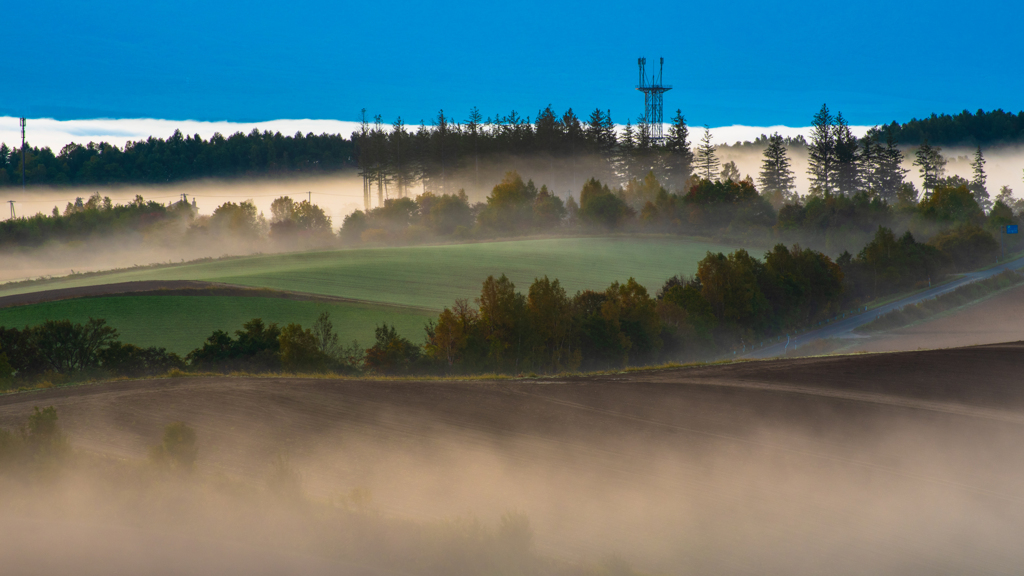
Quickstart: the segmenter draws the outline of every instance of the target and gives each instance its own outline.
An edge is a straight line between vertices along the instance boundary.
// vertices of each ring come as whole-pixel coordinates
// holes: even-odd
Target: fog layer
[[[223,490],[174,488],[174,482],[128,489],[141,504],[115,490],[105,494],[81,467],[56,479],[49,489],[4,490],[2,498],[23,503],[18,515],[4,515],[0,532],[10,534],[32,524],[78,534],[49,565],[108,561],[127,570],[147,562],[169,572],[181,569],[228,573],[262,556],[295,568],[330,560],[414,573],[469,573],[466,550],[483,551],[503,513],[513,510],[529,519],[531,557],[554,563],[531,571],[555,573],[553,566],[612,566],[611,556],[651,574],[857,574],[1012,573],[1024,558],[1018,545],[1024,513],[1024,490],[1020,488],[1024,399],[1009,383],[1020,348],[973,351],[809,360],[570,380],[475,382],[346,382],[287,380],[180,380],[94,387],[70,397],[54,392],[29,399],[7,398],[0,407],[0,424],[11,426],[35,403],[54,404],[76,449],[141,462],[167,422],[186,420],[197,428],[201,453],[192,481],[221,477],[260,489],[282,454],[299,479],[306,499],[283,504],[224,495]],[[341,519],[330,537],[309,535],[322,510],[356,508],[388,521],[370,544],[351,549],[367,526],[365,517]],[[112,553],[108,538],[126,526],[137,526],[131,554]],[[404,564],[392,557],[395,550],[421,550],[426,537],[431,562]],[[0,544],[6,561],[24,562],[33,549]],[[167,557],[166,548],[179,546],[200,556]],[[75,532],[73,524],[103,524],[99,532]],[[440,539],[435,531],[479,536]],[[401,527],[429,527],[430,538]]]

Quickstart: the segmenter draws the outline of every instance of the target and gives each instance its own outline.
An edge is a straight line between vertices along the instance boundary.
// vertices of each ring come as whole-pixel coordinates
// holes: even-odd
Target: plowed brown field
[[[226,378],[190,378],[113,383],[0,397],[0,426],[16,426],[33,406],[55,405],[74,447],[127,458],[143,458],[168,422],[183,420],[196,427],[200,441],[199,470],[258,479],[276,454],[287,454],[309,492],[323,497],[357,488],[367,489],[380,513],[427,519],[467,516],[490,519],[513,507],[530,516],[540,548],[556,556],[598,558],[614,553],[647,570],[676,574],[852,574],[1013,573],[1024,561],[1019,542],[1024,533],[1024,343],[950,350],[772,361],[578,378],[477,381],[400,381]]]

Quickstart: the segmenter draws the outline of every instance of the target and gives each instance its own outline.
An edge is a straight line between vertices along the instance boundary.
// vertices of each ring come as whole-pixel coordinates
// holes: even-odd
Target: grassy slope
[[[0,296],[40,290],[138,280],[161,279],[201,280],[315,293],[372,301],[441,309],[457,298],[473,298],[478,295],[481,281],[489,275],[506,274],[524,291],[534,278],[546,275],[560,280],[570,293],[583,289],[602,289],[615,280],[624,281],[632,276],[653,292],[667,278],[678,273],[692,274],[707,251],[730,251],[732,247],[677,237],[599,237],[542,239],[451,245],[347,250],[259,256],[154,269],[143,269],[0,288]]]
[[[211,296],[116,296],[60,301],[12,308],[0,309],[0,326],[15,326],[34,325],[48,319],[69,319],[76,322],[84,322],[90,317],[103,318],[120,332],[121,340],[142,346],[159,346],[183,354],[200,345],[216,328],[231,332],[240,328],[242,323],[257,316],[268,322],[288,323],[293,321],[309,328],[322,310],[329,310],[336,330],[345,344],[354,339],[367,346],[373,341],[375,325],[385,320],[396,325],[400,333],[417,342],[423,339],[423,324],[434,315],[424,311],[385,306],[344,303],[329,303],[287,300],[278,298]]]

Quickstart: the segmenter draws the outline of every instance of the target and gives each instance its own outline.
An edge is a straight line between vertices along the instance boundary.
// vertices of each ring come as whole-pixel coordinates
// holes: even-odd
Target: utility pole
[[[309,191],[307,192],[308,196],[308,203],[311,204],[311,191]]]
[[[20,120],[20,124],[22,136],[22,164],[23,186],[23,192],[26,187],[26,168],[25,164],[26,158],[26,151],[25,153],[26,145],[25,132],[26,124],[26,120],[23,116]],[[13,210],[13,203],[12,208]]]
[[[14,205],[15,201],[13,200],[9,200],[11,217],[12,221],[16,217]]]

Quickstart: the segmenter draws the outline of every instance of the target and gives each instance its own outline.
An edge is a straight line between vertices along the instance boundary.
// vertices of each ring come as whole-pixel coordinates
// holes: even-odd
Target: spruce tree
[[[635,176],[636,161],[635,157],[636,153],[636,141],[635,132],[629,120],[628,119],[622,135],[623,136],[619,139],[617,164],[621,179],[626,182]]]
[[[720,173],[720,182],[726,182],[731,181],[737,183],[741,182],[741,175],[734,161],[728,161],[722,165],[722,169]]]
[[[852,133],[847,122],[839,111],[835,118],[834,135],[835,157],[835,187],[838,192],[844,195],[850,196],[856,193],[861,187],[861,169],[858,151],[858,140]]]
[[[897,203],[898,197],[903,185],[908,170],[903,167],[904,155],[899,149],[892,128],[888,125],[885,129],[886,145],[877,149],[877,154],[874,159],[873,177],[875,183],[873,189],[881,198],[891,204]]]
[[[715,147],[712,143],[712,136],[710,132],[709,126],[705,124],[704,134],[698,147],[697,156],[697,162],[698,172],[702,178],[711,181],[715,180],[719,170],[720,162],[715,153]]]
[[[880,142],[877,128],[871,128],[865,136],[860,141],[860,149],[858,156],[860,167],[860,184],[863,189],[875,195],[880,195],[880,178],[879,165],[881,156],[884,152]]]
[[[571,108],[569,108],[563,115],[560,121],[561,129],[564,140],[564,151],[569,157],[569,163],[572,173],[572,190],[576,190],[576,166],[577,156],[583,145],[583,127]]]
[[[688,140],[688,128],[684,117],[678,108],[676,114],[672,119],[672,124],[669,128],[665,146],[667,154],[666,161],[667,183],[669,187],[677,191],[682,191],[693,170],[694,156]]]
[[[472,140],[474,163],[474,186],[478,191],[480,187],[479,176],[479,141],[482,131],[481,122],[483,117],[475,105],[471,110],[466,125],[466,131]]]
[[[584,139],[589,152],[599,154],[602,152],[604,131],[604,115],[601,109],[597,107],[590,115],[583,131]]]
[[[618,141],[614,123],[611,116],[610,110],[606,110],[603,123],[602,142],[603,152],[609,160],[613,157]]]
[[[987,213],[993,205],[986,187],[987,177],[984,167],[986,162],[984,158],[980,145],[978,147],[971,165],[973,173],[973,177],[969,186],[976,200],[981,208]]]
[[[925,198],[930,198],[932,192],[941,182],[945,174],[946,159],[941,154],[941,148],[931,146],[926,137],[917,151],[914,166],[918,166],[923,182],[922,186]]]
[[[639,116],[635,131],[636,143],[636,149],[634,155],[635,164],[632,174],[636,177],[646,174],[651,171],[656,171],[661,172],[660,167],[657,166],[655,144],[652,137],[652,126],[645,117]]]
[[[784,139],[778,132],[767,138],[768,144],[764,150],[761,170],[758,180],[762,194],[777,208],[795,200],[795,178],[791,168]]]
[[[410,137],[400,116],[394,122],[388,138],[388,143],[390,150],[392,173],[398,198],[408,196],[408,189],[414,177],[410,161],[411,155]]]
[[[824,195],[833,193],[835,187],[836,153],[835,120],[828,110],[827,105],[823,104],[822,108],[814,116],[811,127],[811,141],[809,145],[809,170],[811,193]]]

